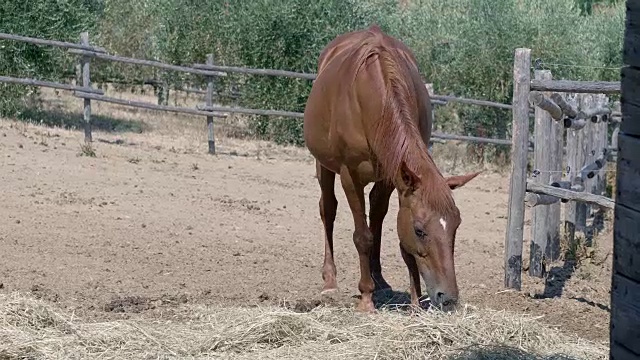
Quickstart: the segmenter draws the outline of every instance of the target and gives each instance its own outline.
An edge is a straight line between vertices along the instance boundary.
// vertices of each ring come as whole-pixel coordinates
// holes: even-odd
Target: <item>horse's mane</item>
[[[409,169],[422,176],[423,183],[433,185],[422,187],[422,193],[426,200],[440,212],[447,213],[456,209],[455,204],[449,188],[428,151],[427,146],[421,136],[419,129],[417,95],[411,93],[415,90],[410,67],[403,56],[399,55],[396,50],[385,45],[383,39],[383,35],[379,28],[375,25],[367,30],[369,35],[363,43],[357,74],[361,70],[369,58],[376,55],[381,67],[386,88],[382,115],[376,122],[369,142],[380,166],[381,174],[385,181],[392,183],[396,180],[404,162]]]

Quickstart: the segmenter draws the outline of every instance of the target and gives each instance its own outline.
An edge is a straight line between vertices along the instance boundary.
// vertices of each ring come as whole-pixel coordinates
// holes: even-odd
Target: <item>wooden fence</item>
[[[624,63],[628,65],[622,71],[622,91],[623,99],[622,110],[625,120],[621,125],[619,132],[619,145],[620,153],[617,160],[617,178],[616,182],[617,196],[614,214],[614,234],[613,269],[611,293],[610,358],[614,360],[640,359],[640,281],[640,193],[640,122],[640,41],[640,2],[628,0],[627,4],[625,42],[624,43]]]
[[[109,55],[105,49],[90,44],[88,32],[81,33],[79,44],[0,33],[0,40],[9,40],[29,43],[44,46],[60,47],[79,57],[80,76],[75,85],[32,79],[0,76],[0,82],[51,88],[72,91],[76,97],[83,99],[84,107],[83,111],[85,138],[86,142],[92,142],[91,115],[91,101],[99,101],[146,109],[204,116],[207,120],[209,153],[215,154],[215,141],[213,123],[213,117],[224,117],[233,113],[287,117],[301,120],[304,114],[298,112],[219,106],[213,104],[213,90],[215,77],[224,76],[231,72],[257,75],[284,76],[314,81],[316,74],[266,69],[256,69],[216,65],[212,55],[207,55],[207,64],[194,64],[190,66],[178,66],[155,61]],[[193,108],[170,106],[164,101],[157,104],[124,100],[107,96],[102,90],[91,87],[91,59],[98,59],[135,65],[153,67],[169,71],[174,71],[203,76],[207,79],[207,90],[191,89],[187,91],[205,94],[204,103]],[[452,102],[511,110],[512,105],[489,101],[434,94],[430,91],[433,105],[444,105]],[[432,132],[432,139],[443,141],[450,140],[510,146],[512,143],[511,139],[499,139]]]
[[[534,79],[530,78],[531,68],[530,49],[516,49],[514,64],[514,80],[512,156],[508,218],[505,245],[505,284],[507,288],[521,289],[522,255],[524,235],[525,207],[532,209],[529,275],[539,277],[544,275],[544,259],[557,260],[560,254],[561,222],[561,204],[564,203],[564,237],[569,244],[574,244],[577,231],[589,238],[595,226],[587,227],[588,215],[593,215],[595,225],[603,209],[613,209],[615,201],[604,196],[606,180],[603,169],[617,145],[617,130],[608,141],[608,126],[618,127],[620,122],[619,109],[611,109],[606,94],[612,94],[620,91],[620,83],[612,82],[553,81],[551,71],[539,70],[534,71]],[[534,158],[529,177],[527,176],[529,127],[529,102],[535,106],[534,146]]]

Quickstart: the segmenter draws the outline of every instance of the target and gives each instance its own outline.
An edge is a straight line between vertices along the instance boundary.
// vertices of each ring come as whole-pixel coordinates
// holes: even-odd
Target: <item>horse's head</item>
[[[418,175],[403,164],[398,183],[398,193],[400,205],[397,221],[397,228],[400,244],[405,251],[414,257],[419,272],[425,283],[426,289],[433,305],[447,311],[453,310],[457,304],[459,295],[454,266],[454,249],[456,232],[461,222],[460,212],[453,200],[451,191],[464,185],[478,175],[480,172],[459,176],[444,178],[438,173]]]

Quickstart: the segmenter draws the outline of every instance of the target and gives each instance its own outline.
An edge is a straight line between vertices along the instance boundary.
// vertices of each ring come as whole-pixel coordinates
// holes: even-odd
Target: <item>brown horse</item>
[[[454,265],[454,245],[456,232],[461,222],[460,214],[452,196],[452,189],[462,186],[480,173],[443,178],[427,150],[432,126],[430,98],[419,73],[414,55],[403,43],[385,34],[375,25],[367,29],[340,35],[327,45],[319,57],[318,74],[307,102],[304,117],[304,137],[308,148],[316,160],[317,176],[321,190],[320,211],[325,233],[325,252],[323,270],[323,293],[337,290],[336,271],[333,254],[333,229],[337,207],[334,189],[335,175],[339,175],[354,221],[353,240],[359,256],[361,277],[359,283],[361,298],[357,309],[364,311],[375,311],[372,296],[374,289],[390,288],[381,274],[380,253],[382,226],[393,190],[397,188],[400,207],[397,220],[397,228],[402,256],[409,270],[412,304],[417,305],[421,295],[420,274],[423,278],[432,305],[452,310],[457,303],[458,293]],[[366,221],[364,187],[371,182],[375,183],[370,193],[370,225]]]

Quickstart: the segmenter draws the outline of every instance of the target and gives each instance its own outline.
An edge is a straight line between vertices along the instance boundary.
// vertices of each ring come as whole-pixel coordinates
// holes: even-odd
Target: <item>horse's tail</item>
[[[371,49],[370,55],[377,55],[385,88],[383,90],[383,110],[381,116],[374,121],[374,128],[369,139],[369,143],[378,161],[380,174],[387,182],[393,182],[401,169],[403,162],[407,159],[406,154],[411,141],[415,141],[413,134],[418,134],[417,122],[411,121],[412,117],[417,116],[417,107],[414,98],[411,93],[412,82],[411,84],[409,71],[404,59],[394,51],[382,45],[377,45]]]

